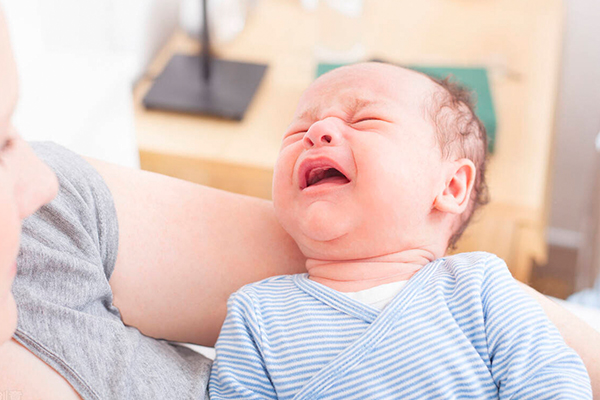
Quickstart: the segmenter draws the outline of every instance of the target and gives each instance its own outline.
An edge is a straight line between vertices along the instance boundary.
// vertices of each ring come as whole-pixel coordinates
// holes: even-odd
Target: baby
[[[385,64],[369,63],[337,69],[321,77],[302,95],[293,121],[284,137],[274,176],[273,195],[277,218],[306,256],[308,274],[275,277],[243,287],[229,298],[228,314],[216,346],[216,357],[210,380],[210,399],[457,399],[592,399],[589,379],[582,361],[565,343],[538,305],[518,288],[503,261],[491,254],[480,252],[445,256],[446,250],[459,238],[475,208],[486,200],[484,175],[486,142],[485,129],[474,115],[467,96],[451,84],[437,82],[416,72]]]

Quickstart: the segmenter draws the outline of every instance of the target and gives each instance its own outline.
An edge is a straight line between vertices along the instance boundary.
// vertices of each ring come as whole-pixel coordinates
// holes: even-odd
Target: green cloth
[[[490,89],[489,81],[486,69],[477,67],[458,67],[407,65],[406,67],[429,75],[438,78],[443,79],[450,75],[460,84],[475,92],[477,101],[476,110],[477,115],[483,123],[486,129],[488,137],[488,151],[493,152],[495,143],[497,126],[497,121]],[[320,63],[317,68],[317,77],[343,65],[344,64],[330,64]]]

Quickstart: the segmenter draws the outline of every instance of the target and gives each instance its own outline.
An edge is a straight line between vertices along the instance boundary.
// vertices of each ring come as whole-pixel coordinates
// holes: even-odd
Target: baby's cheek
[[[279,205],[284,203],[289,200],[285,199],[289,196],[289,191],[288,187],[290,186],[289,175],[284,172],[286,169],[282,164],[282,162],[278,162],[275,167],[273,177],[272,195],[275,207],[279,207]]]
[[[284,195],[292,190],[295,182],[294,171],[295,165],[299,155],[299,153],[294,145],[290,145],[282,148],[277,159],[274,167],[273,182],[273,199],[275,200],[276,196]]]
[[[290,233],[288,230],[288,226],[293,215],[293,206],[292,202],[293,198],[293,178],[292,173],[293,169],[293,165],[290,160],[280,156],[276,163],[274,171],[273,180],[272,195],[276,216],[280,224]]]

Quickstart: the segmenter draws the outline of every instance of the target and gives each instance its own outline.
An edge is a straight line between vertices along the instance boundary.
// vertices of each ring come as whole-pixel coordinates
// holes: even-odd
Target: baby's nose
[[[304,147],[307,149],[314,147],[333,145],[337,145],[340,140],[341,135],[336,124],[332,121],[325,120],[319,121],[313,124],[306,133],[303,140]]]

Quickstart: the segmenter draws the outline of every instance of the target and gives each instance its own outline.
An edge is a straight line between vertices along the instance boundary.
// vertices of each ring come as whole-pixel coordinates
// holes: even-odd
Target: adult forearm
[[[589,373],[592,384],[594,399],[600,400],[600,334],[583,321],[578,318],[567,310],[533,289],[527,285],[521,284],[522,288],[539,302],[550,319],[558,328],[566,343],[577,352],[582,359]]]
[[[277,223],[271,202],[220,191],[161,175],[119,167],[93,160],[89,160],[99,171],[109,186],[115,201],[119,223],[119,249],[116,267],[110,282],[114,292],[114,301],[121,312],[125,323],[136,327],[149,336],[208,345],[214,344],[226,312],[226,301],[229,295],[243,285],[273,275],[303,272],[304,259],[294,243]]]

